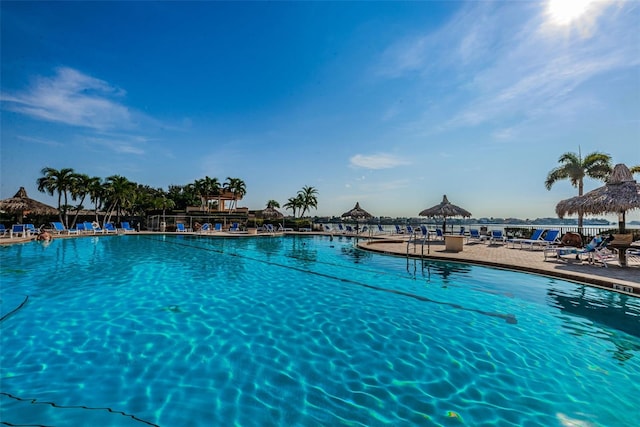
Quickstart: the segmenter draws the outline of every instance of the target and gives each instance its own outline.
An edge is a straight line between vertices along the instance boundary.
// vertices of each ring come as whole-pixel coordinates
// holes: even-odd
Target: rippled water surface
[[[452,263],[423,262],[356,251],[348,238],[305,237],[213,238],[193,236],[130,236],[57,239],[47,246],[37,242],[1,247],[0,423],[57,426],[92,425],[111,426],[383,426],[398,425],[631,426],[640,420],[640,300],[551,278]]]

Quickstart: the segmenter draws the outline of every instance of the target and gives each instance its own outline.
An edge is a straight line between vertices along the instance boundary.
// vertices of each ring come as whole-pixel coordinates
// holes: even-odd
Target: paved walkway
[[[509,248],[504,245],[489,245],[485,243],[466,243],[461,252],[452,252],[445,250],[444,241],[432,241],[429,246],[410,244],[408,249],[406,238],[395,236],[376,236],[372,239],[360,238],[358,246],[364,250],[403,256],[407,256],[407,248],[409,257],[463,262],[522,271],[576,281],[621,292],[640,297],[640,264],[636,263],[623,268],[615,262],[607,262],[609,268],[604,268],[601,263],[590,264],[585,261],[577,261],[571,257],[565,257],[561,260],[550,259],[545,261],[543,251],[539,249],[527,249]],[[254,237],[246,233],[220,232],[211,235],[221,237]],[[34,238],[25,239],[13,238],[0,238],[0,244],[26,242]],[[284,234],[312,235],[308,232],[288,232]],[[56,236],[56,238],[75,238],[75,236]],[[152,232],[142,232],[139,234],[159,234]],[[330,233],[312,233],[328,235]]]
[[[420,243],[407,245],[407,240],[391,237],[386,237],[360,241],[358,245],[361,249],[385,253],[407,256],[407,248],[410,257],[466,262],[481,265],[517,270],[567,279],[628,293],[640,297],[640,263],[630,263],[628,267],[620,267],[617,261],[607,261],[608,269],[600,263],[589,264],[586,260],[582,261],[575,260],[573,256],[563,257],[561,261],[549,257],[545,262],[543,249],[526,249],[512,248],[502,244],[472,243],[464,244],[462,252],[453,252],[447,251],[443,241],[432,241],[429,246]]]

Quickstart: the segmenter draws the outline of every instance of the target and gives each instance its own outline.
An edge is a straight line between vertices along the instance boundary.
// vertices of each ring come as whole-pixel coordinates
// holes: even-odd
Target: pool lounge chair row
[[[27,237],[38,234],[39,230],[35,228],[34,224],[14,224],[9,230],[2,224],[0,224],[0,236],[5,237],[13,238],[14,237]]]
[[[114,234],[118,231],[113,223],[106,223],[103,228],[96,223],[86,222],[77,223],[75,228],[69,229],[60,222],[50,222],[54,234],[62,235],[65,234],[69,235],[88,234]],[[132,228],[131,228],[128,222],[121,222],[121,229],[126,233],[136,231]]]
[[[596,236],[583,248],[579,248],[567,246],[557,246],[544,249],[544,253],[545,261],[551,258],[557,260],[567,261],[573,259],[580,261],[587,260],[589,264],[600,263],[603,267],[607,268],[609,263],[620,261],[619,250],[624,250],[624,256],[627,265],[640,265],[640,240],[632,246],[625,249],[617,248],[612,248],[609,246],[614,240],[614,236],[604,237],[600,236]]]

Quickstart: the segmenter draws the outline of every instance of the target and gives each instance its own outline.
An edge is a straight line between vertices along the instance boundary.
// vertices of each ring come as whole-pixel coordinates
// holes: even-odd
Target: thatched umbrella
[[[265,209],[262,210],[261,214],[264,219],[282,219],[282,227],[284,230],[284,215],[272,206],[268,205]]]
[[[283,218],[284,215],[276,209],[274,207],[268,206],[267,208],[263,209],[261,213],[263,218],[268,219],[276,219]]]
[[[620,234],[625,232],[626,211],[636,209],[640,209],[640,185],[634,180],[632,175],[628,168],[623,164],[617,164],[605,185],[589,192],[581,196],[577,196],[560,201],[556,207],[556,212],[560,219],[567,215],[577,213],[581,210],[585,213],[595,215],[609,213],[618,213],[619,225]]]
[[[356,220],[356,233],[357,231],[357,221],[360,219],[368,219],[374,217],[370,213],[360,207],[359,202],[357,202],[355,206],[350,210],[342,214],[342,218],[351,218]]]
[[[460,207],[449,202],[445,194],[441,203],[437,205],[430,208],[424,210],[419,213],[420,216],[433,217],[443,217],[443,232],[447,231],[446,230],[446,221],[447,217],[454,217],[458,216],[465,217],[471,217],[472,214],[466,210]]]
[[[19,221],[21,224],[24,216],[30,213],[37,215],[54,215],[58,213],[58,209],[57,209],[34,199],[29,198],[24,187],[20,187],[19,191],[11,198],[0,200],[0,210],[18,215]]]
[[[360,207],[359,202],[357,202],[354,208],[342,214],[342,217],[348,217],[356,219],[366,219],[374,217],[368,212]]]

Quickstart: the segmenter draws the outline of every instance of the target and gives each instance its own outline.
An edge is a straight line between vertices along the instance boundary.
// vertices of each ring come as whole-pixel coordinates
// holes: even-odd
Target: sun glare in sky
[[[594,0],[550,0],[548,4],[548,12],[553,22],[558,25],[567,25],[583,16],[588,10]]]

